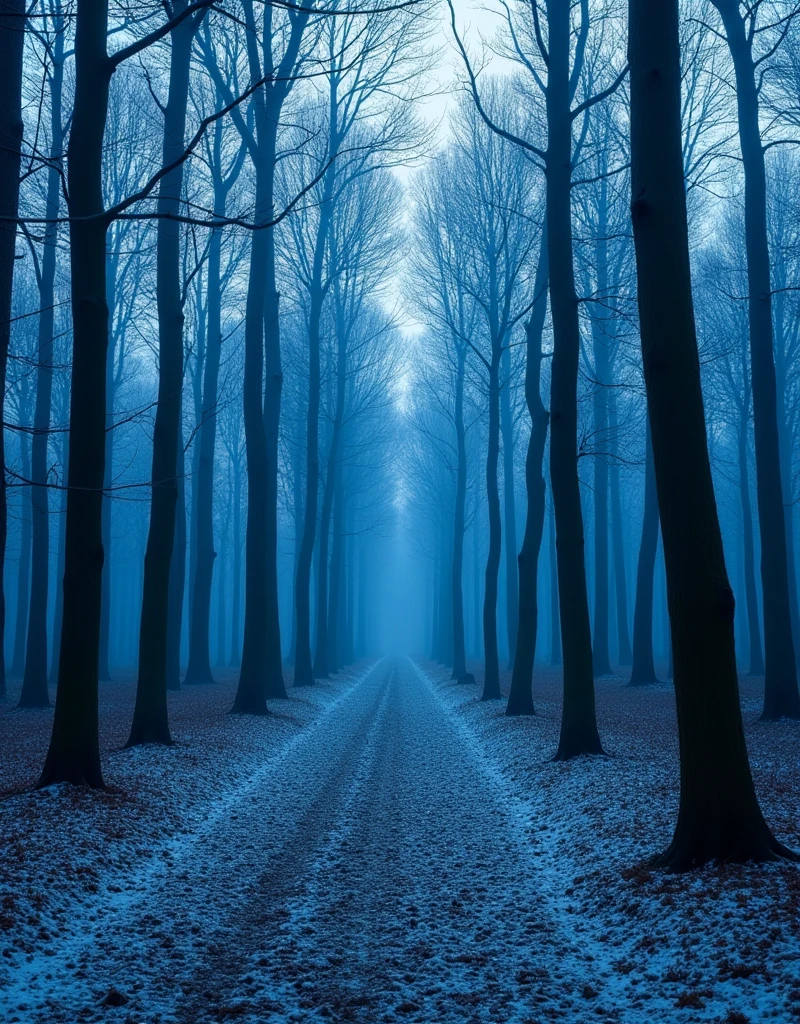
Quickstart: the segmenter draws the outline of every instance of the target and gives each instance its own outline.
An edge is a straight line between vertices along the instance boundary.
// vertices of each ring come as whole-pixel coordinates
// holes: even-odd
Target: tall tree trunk
[[[116,297],[116,280],[117,262],[107,257],[106,269],[107,303],[109,311],[109,350],[106,362],[106,397],[107,401],[104,476],[104,499],[101,516],[101,532],[104,555],[101,590],[101,608],[98,676],[101,681],[110,681],[110,638],[112,591],[112,517],[113,503],[111,495],[113,476],[115,433],[114,419],[115,397],[115,352],[113,320]]]
[[[219,377],[222,342],[221,292],[221,263],[222,233],[218,230],[212,233],[209,247],[206,314],[207,332],[198,446],[197,472],[193,479],[193,493],[195,497],[194,560],[195,570],[192,582],[192,601],[190,613],[189,655],[185,684],[208,684],[214,682],[210,658],[210,611],[215,557],[213,523],[214,493],[214,478]],[[214,208],[216,216],[225,216],[226,194],[220,165],[219,136],[217,132],[214,142]]]
[[[60,648],[63,616],[63,581],[65,558],[67,504],[68,493],[66,488],[58,493],[60,504],[58,526],[58,546],[55,579],[55,600],[52,633],[50,674],[49,679],[50,685],[56,686],[58,677],[58,656]],[[61,460],[62,467],[66,467],[68,456],[68,443],[66,438],[62,447]]]
[[[497,619],[498,580],[501,552],[501,517],[498,474],[500,431],[500,354],[495,343],[489,374],[489,410],[486,467],[486,486],[489,517],[489,546],[485,574],[485,589],[483,611],[484,660],[484,683],[481,700],[500,699],[499,666]]]
[[[21,486],[22,502],[22,513],[20,517],[20,549],[17,578],[15,629],[14,643],[10,673],[14,677],[22,677],[24,669],[30,586],[31,558],[31,543],[32,527],[28,497],[32,489],[27,482]],[[30,441],[26,429],[19,432],[21,464],[21,475],[24,481],[29,481],[31,477]],[[20,408],[27,420],[29,406],[27,401]]]
[[[219,566],[217,578],[217,630],[216,663],[219,668],[223,668],[226,663],[227,648],[226,641],[226,577],[228,562],[230,517],[232,505],[230,491],[228,491],[225,511],[220,531],[220,551]]]
[[[467,476],[466,432],[463,406],[466,357],[466,347],[457,341],[457,364],[454,415],[457,454],[455,502],[453,524],[453,549],[451,582],[453,613],[453,664],[452,677],[462,683],[471,683],[475,681],[473,676],[467,673],[464,618],[463,577],[463,562]]]
[[[749,317],[757,496],[761,544],[761,565],[764,614],[765,691],[762,719],[800,718],[800,696],[790,614],[784,505],[780,469],[779,434],[773,342],[772,295],[767,220],[767,199],[765,161],[759,119],[759,89],[752,47],[753,35],[748,33],[737,0],[712,0],[722,19],[735,71],[739,135],[745,182],[745,244],[747,256]]]
[[[326,678],[331,670],[335,671],[337,666],[329,658],[329,645],[330,625],[336,626],[336,618],[329,619],[330,608],[328,602],[329,576],[328,567],[331,521],[335,495],[341,469],[339,465],[341,436],[344,419],[347,381],[347,330],[342,313],[337,318],[337,351],[335,408],[330,440],[319,530],[319,562],[317,584],[316,638],[313,675],[318,678]]]
[[[551,667],[560,667],[562,663],[562,652],[559,605],[557,563],[555,513],[551,503],[549,519],[549,570],[550,598],[550,663]]]
[[[591,320],[594,364],[593,422],[596,451],[593,459],[594,479],[593,499],[594,509],[594,595],[593,672],[595,677],[610,675],[609,634],[608,479],[609,475],[608,452],[609,421],[608,410],[608,387],[610,383],[609,332],[606,325],[609,319],[607,307],[609,293],[608,280],[608,248],[607,179],[603,178],[599,184],[597,238],[595,242],[596,286],[599,304]],[[601,155],[601,169],[605,170],[605,155]]]
[[[616,389],[611,388],[609,395],[609,453],[610,457],[609,478],[612,536],[617,623],[618,662],[620,666],[632,665],[632,652],[630,642],[628,618],[628,605],[624,535],[620,488],[618,422]]]
[[[270,228],[267,233],[267,272],[265,302],[265,388],[264,418],[267,443],[267,548],[266,667],[265,691],[267,698],[286,699],[287,695],[283,672],[278,571],[278,491],[279,469],[279,434],[283,381],[279,312],[280,295],[277,290],[277,281],[274,231]]]
[[[102,154],[112,65],[107,55],[108,10],[105,2],[78,0],[75,25],[75,93],[68,151],[68,172],[73,346],[70,418],[67,517],[65,553],[63,616],[59,662],[59,678],[52,735],[39,786],[62,782],[102,787],[98,726],[98,660],[103,556],[101,522],[105,460],[106,364],[108,341],[108,311],[106,299],[106,230],[102,190]]]
[[[329,672],[336,673],[342,665],[341,652],[344,570],[344,498],[342,478],[342,468],[340,464],[336,470],[336,478],[332,524],[332,550],[330,568],[330,576],[327,643],[327,660]]]
[[[742,531],[744,558],[744,573],[749,653],[749,674],[758,676],[764,674],[764,662],[762,650],[755,572],[753,526],[748,465],[748,434],[750,399],[749,386],[746,384],[739,427],[738,455],[739,481],[742,511]],[[748,370],[745,365],[745,379]]]
[[[45,707],[49,705],[47,622],[48,609],[50,518],[48,477],[48,449],[52,401],[54,301],[59,206],[63,141],[61,100],[63,81],[64,47],[64,25],[57,8],[50,77],[51,121],[50,164],[47,177],[46,212],[49,223],[45,226],[39,291],[40,305],[37,345],[38,357],[32,457],[31,519],[32,523],[31,589],[24,677],[19,706]]]
[[[537,270],[534,282],[534,300],[530,319],[526,326],[526,367],[525,390],[526,402],[531,421],[531,428],[526,459],[526,487],[528,500],[525,530],[519,557],[519,605],[516,652],[506,715],[533,715],[532,681],[538,633],[538,565],[545,518],[545,485],[543,466],[549,415],[541,399],[542,342],[547,306],[548,267],[547,232],[545,225],[542,232]]]
[[[354,633],[355,611],[355,538],[353,528],[353,516],[345,497],[344,502],[346,510],[343,521],[346,525],[347,532],[346,543],[346,563],[343,574],[346,581],[346,613],[343,625],[344,630],[342,644],[342,665],[352,664],[355,659],[355,637]]]
[[[546,166],[546,211],[548,231],[551,312],[553,324],[554,348],[551,373],[550,472],[555,512],[560,618],[563,641],[564,689],[561,730],[556,758],[564,760],[581,754],[602,752],[596,723],[591,634],[585,568],[584,536],[578,470],[577,435],[577,389],[580,342],[577,299],[574,275],[571,201],[572,121],[570,106],[570,5],[561,0],[547,0],[549,55],[546,103],[548,138]]]
[[[13,276],[14,272],[23,127],[21,102],[26,6],[23,0],[5,0],[0,13],[0,121],[0,246],[0,395],[6,395],[7,367],[11,331]],[[5,472],[0,474],[0,697],[6,694],[6,673],[4,647],[6,607],[3,585],[7,536],[7,498]],[[5,431],[0,428],[0,465],[5,466]]]
[[[324,178],[313,258],[311,281],[308,333],[309,375],[306,426],[306,495],[303,531],[299,553],[295,592],[297,627],[294,686],[309,686],[315,681],[311,654],[310,611],[311,568],[317,529],[320,467],[319,460],[319,421],[321,390],[320,345],[320,329],[322,310],[326,292],[323,277],[331,220],[331,202],[334,180],[333,168],[329,168]],[[332,137],[329,153],[336,152]],[[331,133],[335,132],[335,121],[331,120]]]
[[[267,613],[268,515],[268,459],[263,400],[264,347],[264,301],[268,262],[268,239],[266,231],[256,231],[252,237],[245,321],[245,362],[243,400],[248,482],[247,508],[244,637],[239,681],[233,708],[235,712],[263,715],[268,713],[266,702],[267,640],[265,625]],[[272,135],[278,125],[264,127],[270,134],[270,141],[260,137],[256,173],[256,218],[267,220],[272,216],[274,164],[268,155],[275,151]]]
[[[653,650],[653,597],[659,526],[659,514],[649,417],[646,427],[644,507],[641,539],[637,569],[637,580],[635,600],[631,685],[639,685],[657,682]]]
[[[232,576],[231,621],[231,643],[229,663],[230,667],[238,667],[241,663],[241,597],[242,583],[241,579],[242,557],[241,526],[241,492],[242,488],[240,460],[238,454],[234,461],[233,470],[233,553]]]
[[[501,387],[501,428],[503,452],[505,542],[505,595],[506,625],[510,668],[515,662],[519,616],[519,587],[517,557],[516,500],[514,462],[514,427],[511,400],[511,350],[506,346],[502,359],[502,371],[505,378]]]
[[[638,276],[638,294],[644,372],[650,415],[655,470],[665,554],[673,648],[681,766],[680,808],[673,842],[657,862],[673,870],[684,870],[714,860],[769,860],[788,853],[773,837],[761,814],[751,777],[741,718],[733,627],[734,601],[726,571],[708,453],[692,299],[681,134],[681,85],[678,0],[653,5],[646,0],[629,0],[629,47],[631,112],[632,214]]]
[[[161,179],[158,199],[157,258],[157,298],[159,333],[159,369],[158,396],[153,435],[151,514],[144,565],[144,581],[139,646],[139,669],[136,702],[128,746],[151,742],[171,744],[167,710],[167,657],[170,598],[170,570],[175,544],[179,475],[183,464],[181,438],[181,402],[184,362],[184,317],[181,284],[181,236],[179,223],[172,219],[179,213],[183,178],[182,162]],[[169,90],[164,116],[162,166],[169,167],[184,151],[192,44],[198,24],[196,17],[186,19],[172,30]],[[176,0],[173,9],[176,14],[185,8],[188,0]],[[184,547],[176,556],[186,557]]]
[[[183,617],[186,582],[187,525],[185,485],[185,456],[182,435],[179,435],[177,474],[177,498],[174,540],[169,572],[166,673],[166,687],[168,691],[179,691],[181,687],[181,645],[183,633]]]
[[[480,553],[479,504],[476,509],[473,521],[472,538],[472,607],[473,629],[473,657],[478,661],[482,655],[481,632]]]

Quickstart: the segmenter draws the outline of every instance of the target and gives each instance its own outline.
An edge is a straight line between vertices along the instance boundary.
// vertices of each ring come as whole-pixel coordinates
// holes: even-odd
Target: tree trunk
[[[266,633],[268,544],[267,525],[269,512],[268,457],[263,401],[264,345],[264,301],[268,262],[268,239],[266,231],[256,231],[252,238],[245,320],[245,360],[243,400],[248,482],[247,505],[244,638],[239,681],[233,708],[234,713],[268,714],[266,703],[267,639]],[[256,215],[258,219],[269,219],[272,215],[274,163],[268,155],[274,152],[274,143],[259,139],[259,153],[256,165]]]
[[[551,627],[550,638],[550,664],[553,668],[562,666],[562,652],[560,622],[557,565],[555,515],[554,509],[551,504],[549,519],[549,569],[550,597],[550,623]]]
[[[550,470],[556,521],[556,544],[561,632],[563,638],[564,692],[560,738],[556,758],[561,760],[582,754],[603,752],[596,726],[591,634],[585,570],[584,539],[577,456],[577,389],[580,342],[577,299],[574,276],[570,172],[572,157],[570,94],[570,6],[562,0],[547,0],[549,35],[549,58],[546,103],[548,134],[546,169],[546,211],[548,231],[551,312],[553,324],[554,348],[551,373]]]
[[[610,455],[609,476],[614,573],[617,620],[618,664],[622,666],[632,665],[632,652],[630,642],[628,619],[628,605],[623,521],[621,504],[618,453],[618,423],[616,389],[611,388],[609,395],[609,451]]]
[[[226,663],[227,648],[226,641],[226,576],[228,564],[229,538],[229,532],[232,504],[230,492],[228,489],[226,506],[220,531],[220,555],[217,579],[217,638],[216,663],[219,668],[223,668]]]
[[[631,685],[639,685],[657,682],[653,651],[653,602],[655,570],[658,543],[659,517],[658,500],[653,462],[649,417],[646,425],[644,508],[641,539],[637,569],[637,580],[635,600]]]
[[[39,786],[62,782],[102,787],[98,726],[98,670],[101,588],[103,557],[101,522],[105,460],[106,364],[108,341],[108,311],[106,299],[106,233],[102,189],[102,157],[110,78],[113,69],[106,52],[108,19],[107,4],[96,0],[78,0],[75,27],[75,93],[68,151],[68,177],[70,228],[71,294],[73,329],[72,386],[71,390],[67,515],[63,593],[63,616],[59,662],[59,678],[52,735]]]
[[[511,401],[511,350],[507,347],[503,351],[502,366],[505,379],[501,387],[501,428],[503,452],[505,542],[505,596],[506,624],[509,658],[509,667],[513,667],[515,661],[519,618],[519,594],[514,457],[514,428]]]
[[[26,6],[23,0],[6,0],[0,18],[0,154],[0,279],[0,394],[6,396],[7,366],[11,331],[13,276],[14,272],[23,127],[21,102]],[[0,474],[0,697],[6,694],[6,673],[4,647],[6,608],[3,585],[7,536],[7,497],[5,472]],[[0,429],[0,465],[5,466],[5,431]]]
[[[187,524],[185,486],[185,456],[182,436],[179,436],[177,475],[178,493],[177,502],[174,541],[169,573],[169,586],[167,632],[166,687],[168,691],[179,691],[181,687],[181,644],[183,632],[183,616],[186,576]]]
[[[16,609],[14,645],[10,673],[12,677],[22,677],[25,663],[25,651],[30,587],[32,522],[29,514],[30,508],[28,496],[33,490],[26,481],[20,488],[23,499],[20,520],[20,549],[17,578]],[[21,475],[24,481],[31,480],[31,465],[29,436],[25,429],[19,432],[21,464]],[[20,408],[21,418],[27,419],[29,406],[27,400]]]
[[[316,639],[313,674],[317,678],[326,678],[331,670],[336,671],[337,665],[329,660],[329,645],[330,625],[336,626],[335,616],[329,624],[329,611],[328,597],[329,579],[328,566],[331,520],[335,495],[341,470],[339,465],[341,436],[344,419],[347,381],[347,330],[341,314],[337,316],[336,402],[330,440],[319,530],[319,561],[317,587]]]
[[[772,305],[767,218],[766,173],[759,119],[759,99],[752,45],[737,0],[712,0],[722,18],[735,71],[739,135],[745,179],[745,245],[747,254],[751,367],[756,464],[756,477],[761,545],[762,590],[764,609],[765,689],[763,719],[774,720],[784,717],[800,718],[800,700],[790,614],[784,505],[781,483],[773,336]]]
[[[106,270],[107,274],[107,303],[109,311],[109,348],[106,364],[106,423],[104,481],[104,499],[101,517],[101,530],[104,555],[101,590],[101,611],[98,674],[100,681],[110,681],[110,637],[112,590],[112,515],[113,503],[112,494],[115,432],[114,425],[115,390],[115,351],[113,322],[116,293],[116,276],[117,264],[107,256]]]
[[[547,306],[548,269],[546,224],[542,232],[538,265],[534,283],[534,302],[530,319],[526,327],[526,365],[525,396],[531,423],[531,429],[526,460],[527,515],[522,547],[519,556],[519,605],[516,652],[506,715],[534,714],[532,681],[538,633],[538,564],[545,518],[545,486],[543,464],[549,418],[540,396],[541,380],[542,342]]]
[[[50,519],[48,478],[48,449],[52,399],[53,365],[54,287],[55,282],[60,188],[60,165],[63,143],[61,99],[62,95],[64,52],[64,21],[59,17],[54,26],[56,34],[52,49],[52,67],[50,77],[51,112],[51,147],[47,181],[46,214],[50,222],[45,226],[41,264],[37,378],[32,453],[31,519],[32,523],[31,589],[24,677],[19,706],[44,707],[49,706],[48,677],[47,613],[48,609]]]
[[[748,434],[750,395],[747,386],[739,427],[738,452],[739,477],[742,511],[742,528],[744,559],[744,573],[749,649],[749,674],[757,676],[764,674],[764,663],[762,649],[755,573],[753,527],[748,466]]]
[[[210,658],[210,612],[215,558],[213,523],[214,483],[218,389],[222,342],[221,301],[221,264],[222,232],[215,230],[210,241],[207,274],[207,301],[206,308],[207,336],[198,444],[198,464],[192,487],[195,494],[194,571],[190,617],[189,654],[185,684],[209,684],[214,682]],[[224,217],[226,193],[219,161],[218,134],[214,144],[215,161],[213,165],[215,215]]]
[[[267,444],[267,517],[266,521],[267,543],[266,664],[265,694],[268,698],[286,699],[288,695],[284,681],[279,608],[278,553],[278,490],[279,468],[279,433],[283,380],[280,338],[279,304],[280,296],[277,290],[274,233],[271,228],[267,232],[267,272],[265,302],[265,384],[264,419]]]
[[[240,461],[237,454],[233,468],[233,556],[232,579],[231,622],[231,643],[229,663],[230,667],[238,667],[241,663],[241,575],[242,553],[241,530],[241,470]]]
[[[789,854],[773,837],[762,816],[752,782],[741,718],[733,627],[734,601],[726,571],[708,453],[692,299],[681,137],[681,86],[678,1],[668,0],[656,6],[644,0],[629,0],[629,49],[631,105],[632,214],[638,276],[638,294],[644,374],[649,406],[655,470],[666,564],[673,649],[681,767],[680,809],[673,842],[657,863],[673,870],[684,870],[714,860],[767,860]]]
[[[610,333],[607,326],[609,319],[607,307],[609,293],[608,280],[608,252],[607,179],[603,178],[599,184],[597,239],[595,243],[596,292],[600,302],[591,319],[594,366],[593,425],[596,449],[593,460],[594,480],[593,500],[594,508],[594,597],[593,672],[595,677],[610,676],[609,633],[608,480],[609,475],[608,454],[609,421],[608,404]],[[603,168],[606,159],[604,154],[601,158]]]
[[[336,673],[342,665],[341,652],[344,570],[344,504],[342,475],[342,466],[337,466],[332,523],[332,550],[330,568],[330,590],[327,638],[327,661],[329,672]]]
[[[184,170],[182,163],[161,178],[158,201],[157,256],[157,298],[159,333],[159,368],[158,395],[153,436],[151,514],[144,564],[144,578],[139,647],[139,669],[136,702],[128,746],[151,742],[171,744],[167,708],[167,657],[170,598],[170,571],[174,549],[178,558],[185,557],[185,547],[180,551],[175,547],[179,476],[183,465],[181,437],[181,401],[184,361],[184,318],[181,283],[181,232],[179,222],[169,219],[179,213]],[[189,17],[172,30],[169,91],[164,116],[162,167],[172,164],[184,150],[192,45],[198,22]],[[172,9],[178,14],[189,0],[177,0]]]
[[[299,553],[295,590],[297,626],[294,686],[308,686],[314,683],[314,671],[312,663],[310,631],[310,604],[311,570],[317,527],[320,467],[319,458],[319,426],[321,370],[320,365],[320,322],[326,292],[323,281],[324,263],[328,245],[334,177],[332,167],[325,175],[322,193],[312,267],[308,332],[309,374],[306,425],[306,497],[303,530]],[[331,144],[329,152],[336,151]],[[335,125],[331,121],[331,132]]]
[[[500,430],[500,383],[499,379],[500,353],[494,344],[490,367],[489,384],[489,409],[486,469],[486,486],[489,517],[489,546],[485,575],[485,589],[483,611],[484,659],[484,682],[481,701],[500,699],[498,636],[497,631],[497,611],[498,581],[501,551],[501,516],[498,477]]]
[[[63,616],[63,581],[65,558],[67,504],[68,493],[65,487],[59,494],[58,546],[55,579],[55,602],[53,620],[51,650],[51,659],[49,681],[50,685],[56,686],[58,677],[58,657],[60,648]],[[61,455],[62,466],[66,467],[68,456],[67,440],[65,440]]]
[[[457,348],[457,364],[454,418],[457,451],[456,488],[453,524],[453,550],[451,583],[453,612],[453,664],[452,677],[462,683],[471,683],[475,681],[473,676],[467,673],[466,662],[463,585],[463,561],[467,480],[467,460],[463,403],[466,356],[466,348],[462,343],[456,342]]]

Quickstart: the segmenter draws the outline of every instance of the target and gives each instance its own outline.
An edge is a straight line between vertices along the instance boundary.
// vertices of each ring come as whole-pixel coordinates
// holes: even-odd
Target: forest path
[[[204,833],[151,878],[145,893],[121,904],[56,957],[25,973],[29,1022],[110,1020],[194,1024],[231,1019],[248,1022],[413,1021],[532,1022],[550,1018],[580,1022],[581,984],[572,971],[572,955],[549,909],[521,817],[502,783],[440,700],[435,685],[409,661],[385,659],[341,697],[214,820]],[[117,1009],[101,1003],[112,985],[127,998]]]

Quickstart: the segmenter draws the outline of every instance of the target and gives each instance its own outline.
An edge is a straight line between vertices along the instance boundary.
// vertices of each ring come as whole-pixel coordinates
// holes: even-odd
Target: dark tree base
[[[271,714],[264,699],[241,700],[237,697],[230,711],[230,714],[243,714],[259,716],[266,716]]]
[[[265,693],[266,699],[276,699],[283,700],[288,699],[288,694],[283,677],[278,675],[274,679],[268,680],[265,686]]]
[[[584,735],[572,734],[566,737],[562,736],[552,761],[566,761],[584,755],[597,755],[604,756],[605,752],[595,730],[594,735],[590,734]]]
[[[652,858],[649,863],[651,867],[673,873],[684,873],[711,863],[763,863],[783,861],[800,862],[800,856],[776,840],[763,822],[750,831],[742,827],[735,835],[729,830],[720,829],[714,834],[699,823],[695,828],[679,825],[672,842],[665,852]]]
[[[137,727],[132,730],[130,737],[125,745],[125,749],[129,749],[136,746],[153,744],[165,746],[170,746],[174,745],[168,728],[146,727]]]
[[[793,681],[781,691],[765,694],[764,706],[760,720],[766,722],[784,719],[800,720],[800,697],[798,693],[796,681]]]
[[[100,790],[105,790],[106,786],[102,774],[100,764],[91,759],[87,762],[80,758],[61,757],[48,754],[42,773],[36,784],[36,789],[42,789],[52,785],[66,783],[76,786]]]
[[[507,717],[534,716],[536,713],[532,698],[527,701],[523,700],[514,700],[513,703],[510,697],[505,713]]]
[[[37,695],[29,695],[21,694],[17,707],[20,709],[46,709],[51,707],[49,696],[46,687],[44,693]],[[1,699],[6,694],[0,694]]]
[[[627,685],[631,687],[637,687],[655,684],[660,682],[656,675],[650,676],[632,676]]]
[[[216,685],[216,680],[210,670],[196,670],[188,668],[183,681],[183,686],[202,685]]]
[[[456,678],[457,684],[460,685],[476,684],[476,679],[472,673],[466,673],[458,677],[451,677]]]

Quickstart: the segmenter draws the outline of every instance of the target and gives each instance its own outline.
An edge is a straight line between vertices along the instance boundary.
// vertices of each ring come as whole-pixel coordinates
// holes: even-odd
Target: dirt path
[[[134,897],[126,895],[97,907],[57,955],[35,959],[18,977],[14,992],[0,995],[0,1007],[27,1007],[18,1019],[30,1022],[110,1020],[191,1024],[229,1019],[248,1022],[441,1021],[509,1022],[616,1019],[599,1008],[582,965],[589,960],[568,947],[547,908],[526,827],[499,777],[487,768],[426,677],[406,660],[385,660],[334,703],[192,837],[175,848],[161,870],[151,872]],[[122,994],[117,1008],[102,1003],[112,986]]]

